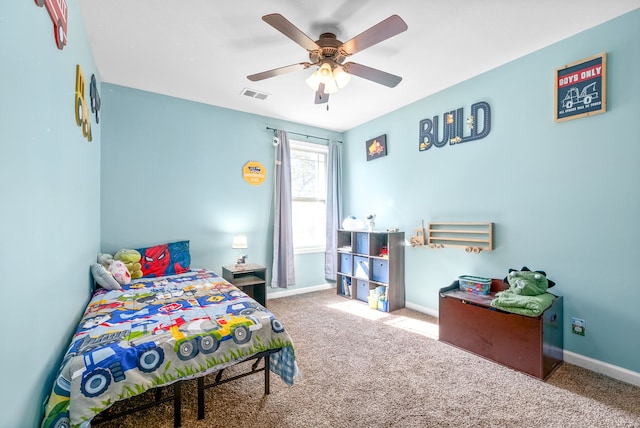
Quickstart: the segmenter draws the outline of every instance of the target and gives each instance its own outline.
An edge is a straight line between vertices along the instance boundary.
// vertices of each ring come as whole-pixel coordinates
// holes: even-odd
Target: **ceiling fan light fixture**
[[[333,94],[337,92],[338,90],[338,86],[335,80],[332,79],[325,83],[324,92],[326,94]]]
[[[335,70],[333,72],[333,77],[338,88],[344,88],[349,82],[351,78],[351,76],[349,73],[345,71],[343,67],[339,66],[337,66]]]
[[[315,70],[305,81],[305,82],[312,90],[317,91],[320,84],[320,80],[318,76],[318,70]]]
[[[324,62],[317,71],[319,81],[326,84],[331,81],[333,80],[333,76],[331,64]]]

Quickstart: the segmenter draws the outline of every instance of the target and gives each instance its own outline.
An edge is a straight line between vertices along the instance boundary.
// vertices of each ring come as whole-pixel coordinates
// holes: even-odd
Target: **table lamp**
[[[242,255],[242,250],[248,248],[247,239],[246,235],[237,235],[233,237],[232,246],[233,249],[237,249],[239,254],[238,258],[236,262],[236,266],[241,266],[245,265],[246,261],[247,255]]]

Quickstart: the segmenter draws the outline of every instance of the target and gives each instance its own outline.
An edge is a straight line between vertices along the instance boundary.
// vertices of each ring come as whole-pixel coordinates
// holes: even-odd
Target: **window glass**
[[[293,234],[294,248],[297,252],[316,252],[325,250],[326,210],[326,168],[327,150],[326,146],[290,140],[291,162],[292,196]]]

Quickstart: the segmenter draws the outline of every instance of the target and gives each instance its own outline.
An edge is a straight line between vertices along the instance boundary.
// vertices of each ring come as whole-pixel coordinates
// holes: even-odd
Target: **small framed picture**
[[[606,112],[606,52],[566,65],[555,70],[555,108],[554,121],[559,122]]]
[[[387,155],[387,150],[386,133],[375,138],[371,139],[366,142],[366,156],[368,161],[382,157]]]

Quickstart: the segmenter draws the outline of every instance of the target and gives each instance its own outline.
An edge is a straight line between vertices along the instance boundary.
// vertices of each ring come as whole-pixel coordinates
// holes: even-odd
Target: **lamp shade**
[[[305,81],[308,86],[315,91],[317,91],[320,83],[320,81],[318,77],[318,72],[316,69]]]
[[[347,72],[340,66],[337,66],[333,72],[333,76],[337,85],[338,88],[344,88],[349,82],[351,78],[351,75]]]
[[[237,235],[233,237],[232,246],[233,249],[244,249],[248,248],[247,237],[244,235]]]
[[[320,67],[317,71],[317,76],[321,84],[322,83],[326,84],[329,82],[333,80],[332,69],[331,65],[329,63],[325,62]]]
[[[332,94],[337,92],[338,91],[338,87],[335,80],[332,79],[326,83],[325,82],[324,93],[327,94]]]

